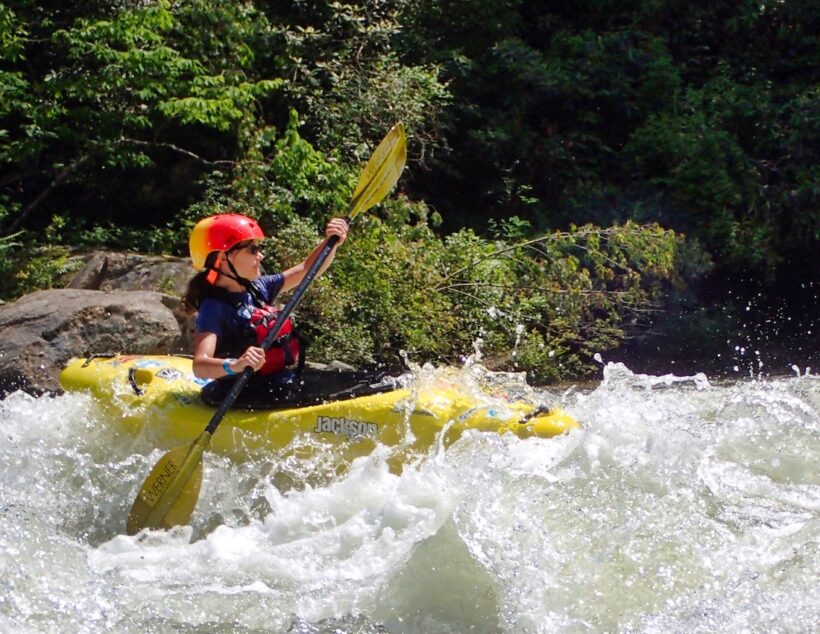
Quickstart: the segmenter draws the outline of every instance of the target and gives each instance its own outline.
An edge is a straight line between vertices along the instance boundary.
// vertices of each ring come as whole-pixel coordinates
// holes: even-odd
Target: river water
[[[820,632],[820,378],[796,369],[794,376],[720,382],[701,376],[642,376],[619,364],[608,364],[598,385],[540,392],[533,398],[558,402],[581,422],[584,429],[549,440],[469,433],[448,449],[420,457],[397,476],[385,466],[388,451],[378,449],[337,476],[321,456],[308,461],[264,455],[240,464],[206,453],[203,490],[191,527],[130,538],[122,535],[128,508],[151,466],[163,454],[140,439],[121,434],[86,395],[33,398],[18,392],[0,403],[0,631],[5,632],[562,632]]]

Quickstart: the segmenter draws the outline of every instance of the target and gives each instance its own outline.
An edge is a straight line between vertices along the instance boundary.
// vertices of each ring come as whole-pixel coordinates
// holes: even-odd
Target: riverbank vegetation
[[[537,382],[581,375],[590,370],[592,354],[661,334],[717,347],[728,315],[743,309],[750,285],[788,300],[794,280],[816,279],[820,233],[820,92],[816,59],[820,17],[807,0],[782,3],[644,1],[624,5],[603,0],[550,5],[509,0],[394,0],[306,3],[102,0],[66,6],[20,1],[0,3],[0,293],[6,299],[56,283],[74,266],[71,249],[103,247],[185,255],[188,230],[199,217],[228,208],[257,217],[271,236],[268,261],[271,269],[303,256],[330,214],[342,213],[362,163],[387,129],[399,119],[408,127],[411,159],[396,196],[357,224],[349,245],[299,309],[315,358],[341,357],[357,364],[396,363],[402,350],[414,359],[456,361],[480,338],[484,355],[494,367],[527,370]]]

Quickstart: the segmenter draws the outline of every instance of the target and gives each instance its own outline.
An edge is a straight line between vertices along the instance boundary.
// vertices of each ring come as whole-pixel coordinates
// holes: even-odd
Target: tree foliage
[[[433,172],[436,184],[425,188],[451,226],[479,226],[486,214],[476,217],[471,209],[486,209],[496,219],[517,215],[542,228],[591,221],[601,224],[628,219],[657,221],[702,240],[729,274],[750,268],[773,277],[785,258],[814,264],[820,229],[817,180],[818,140],[818,13],[813,1],[684,3],[677,0],[649,0],[625,4],[598,0],[569,3],[525,3],[514,0],[473,3],[425,1],[413,11],[414,58],[442,63],[453,92],[451,153],[439,156]]]
[[[683,298],[697,304],[686,284],[708,273],[738,286],[749,272],[777,289],[784,279],[819,269],[820,212],[818,46],[819,14],[811,0],[690,3],[677,0],[530,2],[519,0],[367,0],[315,3],[104,0],[67,4],[15,0],[0,4],[0,285],[6,299],[52,283],[74,265],[68,246],[102,246],[183,255],[191,224],[204,215],[231,209],[256,217],[273,237],[269,266],[288,266],[313,244],[328,216],[343,211],[361,165],[385,130],[401,118],[409,129],[410,161],[399,196],[357,227],[355,241],[302,306],[317,356],[341,355],[359,363],[392,362],[401,350],[426,358],[458,359],[481,335],[486,355],[500,366],[527,368],[542,380],[585,371],[592,353],[618,345]]]

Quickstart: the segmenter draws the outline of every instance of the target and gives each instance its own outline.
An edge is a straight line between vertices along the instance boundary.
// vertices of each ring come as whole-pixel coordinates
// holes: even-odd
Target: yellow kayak
[[[286,449],[298,438],[309,438],[308,447],[333,446],[348,458],[369,454],[377,444],[400,448],[402,454],[419,454],[441,440],[446,446],[457,440],[465,430],[500,433],[513,433],[520,437],[552,437],[578,427],[578,423],[566,413],[557,409],[546,411],[524,402],[483,395],[466,394],[444,378],[429,385],[401,387],[394,382],[368,386],[360,395],[354,390],[330,400],[299,406],[290,404],[273,409],[229,410],[211,439],[211,450],[234,457],[244,456],[257,450]],[[160,447],[174,446],[193,441],[206,427],[215,410],[202,402],[198,394],[206,382],[193,376],[191,359],[187,357],[125,355],[71,360],[59,377],[65,391],[90,391],[108,414],[133,434],[150,433]]]

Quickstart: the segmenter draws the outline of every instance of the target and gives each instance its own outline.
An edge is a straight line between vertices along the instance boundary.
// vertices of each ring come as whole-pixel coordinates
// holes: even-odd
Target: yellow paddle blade
[[[382,200],[396,183],[404,167],[406,160],[406,138],[403,123],[395,124],[376,148],[361,174],[351,200],[348,212],[348,217],[351,221],[360,213],[368,209]]]
[[[168,452],[158,461],[141,488],[129,514],[126,529],[127,535],[133,535],[145,528],[167,528],[188,523],[198,500],[203,472],[201,458],[210,436],[203,433],[192,445],[175,448]]]

